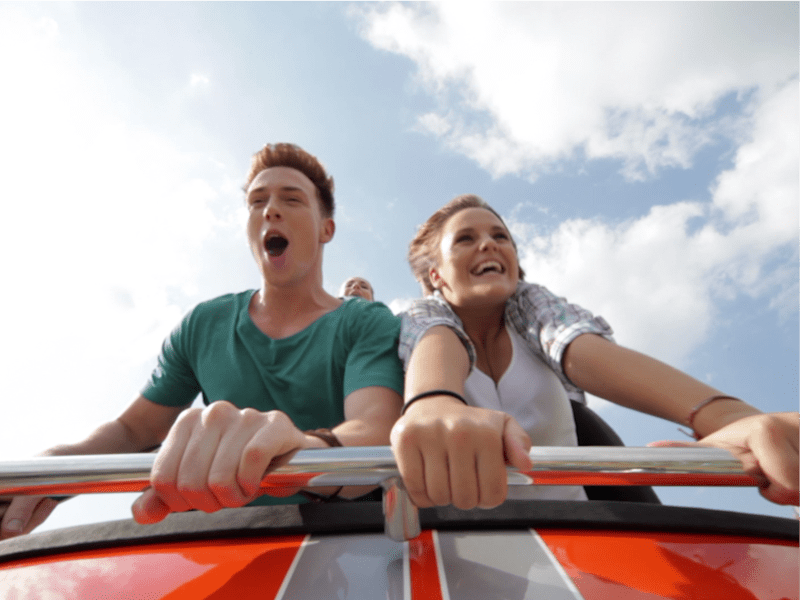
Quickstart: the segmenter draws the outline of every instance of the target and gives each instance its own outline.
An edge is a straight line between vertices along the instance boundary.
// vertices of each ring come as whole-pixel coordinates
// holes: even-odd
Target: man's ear
[[[332,240],[335,232],[335,221],[331,218],[324,218],[322,226],[320,232],[320,243],[327,243]]]

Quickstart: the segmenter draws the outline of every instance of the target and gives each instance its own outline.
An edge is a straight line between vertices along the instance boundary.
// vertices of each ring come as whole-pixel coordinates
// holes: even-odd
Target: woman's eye
[[[508,240],[509,238],[507,234],[503,233],[498,233],[493,237],[496,239]]]
[[[457,237],[455,241],[456,243],[469,242],[473,239],[471,235],[467,234],[463,234],[463,235]]]

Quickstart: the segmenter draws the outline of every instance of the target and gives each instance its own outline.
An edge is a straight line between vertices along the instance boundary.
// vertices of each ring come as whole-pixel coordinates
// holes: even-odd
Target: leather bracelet
[[[407,401],[402,408],[401,415],[404,415],[407,410],[414,402],[427,397],[439,395],[445,395],[453,397],[459,400],[466,405],[468,404],[465,398],[459,394],[450,390],[441,389],[437,389],[421,393],[414,396]]]
[[[306,430],[304,433],[318,438],[322,440],[330,447],[343,447],[343,445],[333,432],[327,428],[320,428],[313,430]]]
[[[701,437],[695,430],[694,425],[694,421],[700,410],[715,401],[720,400],[731,400],[743,402],[741,399],[726,395],[714,395],[702,401],[693,407],[686,420],[687,425],[692,429],[694,438],[699,440]]]
[[[313,430],[306,430],[304,433],[318,438],[324,441],[330,447],[342,447],[343,445],[333,432],[328,428],[320,428]],[[340,486],[333,494],[326,496],[305,490],[300,490],[299,494],[309,500],[316,503],[320,503],[338,500],[338,495],[344,487]]]

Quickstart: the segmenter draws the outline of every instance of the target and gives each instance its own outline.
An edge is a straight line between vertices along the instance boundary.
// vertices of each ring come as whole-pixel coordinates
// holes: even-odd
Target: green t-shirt
[[[272,339],[257,328],[249,316],[248,307],[255,290],[222,296],[200,304],[189,312],[163,343],[157,365],[141,393],[147,399],[165,406],[186,406],[201,392],[206,404],[219,400],[226,400],[241,408],[251,407],[261,411],[280,410],[286,413],[300,430],[334,427],[344,421],[344,398],[353,391],[370,386],[388,387],[403,395],[403,369],[397,353],[400,320],[382,303],[353,298],[345,300],[339,308],[322,316],[302,331],[283,339]],[[279,498],[263,495],[250,504],[280,504],[305,502],[301,495]]]
[[[167,406],[183,406],[191,403],[200,392],[206,404],[219,400],[226,400],[241,408],[250,407],[263,411],[278,409],[286,413],[300,430],[336,426],[344,420],[343,400],[348,394],[363,387],[382,386],[403,393],[403,370],[397,354],[400,321],[381,303],[348,298],[338,309],[324,315],[303,330],[287,338],[273,339],[259,330],[249,316],[248,307],[254,290],[222,296],[200,304],[188,313],[165,341],[156,367],[142,392],[143,396],[156,403]]]

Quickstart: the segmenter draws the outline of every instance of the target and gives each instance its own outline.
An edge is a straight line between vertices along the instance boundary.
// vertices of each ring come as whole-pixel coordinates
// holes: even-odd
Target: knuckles
[[[204,426],[209,427],[223,427],[232,421],[237,420],[240,416],[242,411],[228,401],[215,401],[205,408],[201,409],[202,413],[201,421]]]
[[[443,443],[457,452],[464,451],[469,448],[481,448],[490,447],[500,451],[502,447],[502,421],[499,425],[493,418],[483,419],[467,416],[444,419],[440,418],[421,421],[417,420],[410,422],[402,419],[395,424],[391,434],[393,443],[403,446],[413,446],[426,447],[433,442],[439,445]],[[485,411],[491,413],[495,411]]]
[[[262,473],[273,456],[275,438],[287,435],[290,427],[296,430],[293,423],[285,413],[276,410],[264,413],[252,408],[240,409],[228,401],[216,401],[206,407],[188,409],[182,413],[174,425],[162,459],[157,459],[150,477],[151,485],[158,496],[172,512],[196,508],[210,513],[223,507],[237,507],[246,504],[258,491],[259,481],[254,482],[243,476],[241,471]],[[217,446],[208,458],[210,467],[220,458],[219,451],[227,452],[221,463],[233,467],[205,468],[194,460],[187,461],[185,454],[191,448],[213,443]]]

